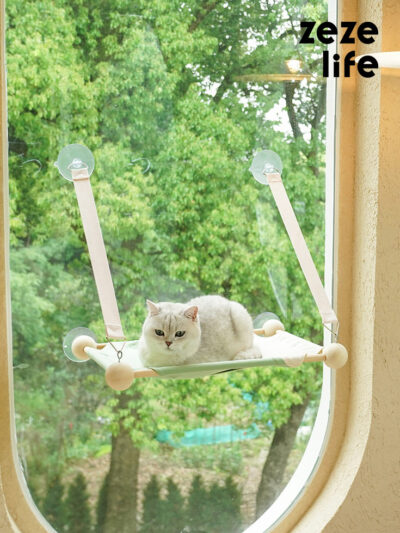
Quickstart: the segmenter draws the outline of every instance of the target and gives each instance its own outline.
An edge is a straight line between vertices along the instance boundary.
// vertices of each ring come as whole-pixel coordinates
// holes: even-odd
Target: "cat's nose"
[[[165,341],[165,343],[166,343],[168,347],[172,344],[172,341]]]

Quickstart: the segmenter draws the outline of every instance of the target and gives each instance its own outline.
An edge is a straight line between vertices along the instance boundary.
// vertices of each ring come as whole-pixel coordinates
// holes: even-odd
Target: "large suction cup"
[[[73,181],[73,178],[71,170],[87,169],[88,175],[90,176],[94,169],[95,163],[93,153],[86,147],[79,144],[71,144],[66,146],[59,152],[57,161],[54,164],[58,169],[62,176],[69,181]]]
[[[77,328],[73,329],[67,333],[63,340],[63,349],[64,353],[71,361],[80,363],[89,360],[89,358],[85,353],[80,350],[80,346],[77,346],[77,339],[80,338],[80,340],[85,340],[84,345],[89,346],[96,347],[97,345],[96,338],[94,334],[90,329],[82,327]]]
[[[249,169],[255,179],[259,182],[265,185],[268,185],[267,177],[266,174],[271,173],[282,173],[283,165],[281,160],[278,154],[271,150],[262,150],[256,154]]]

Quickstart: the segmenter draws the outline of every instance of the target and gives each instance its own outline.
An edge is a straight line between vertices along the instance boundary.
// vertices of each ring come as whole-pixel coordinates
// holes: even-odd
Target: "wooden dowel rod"
[[[326,360],[326,356],[322,354],[306,354],[305,359],[304,357],[304,362],[323,362]]]
[[[105,343],[99,343],[101,344],[97,344],[96,349],[100,350],[106,347],[108,345]]]
[[[157,377],[158,375],[154,370],[150,369],[141,369],[143,370],[138,370],[134,372],[134,378],[149,377]]]

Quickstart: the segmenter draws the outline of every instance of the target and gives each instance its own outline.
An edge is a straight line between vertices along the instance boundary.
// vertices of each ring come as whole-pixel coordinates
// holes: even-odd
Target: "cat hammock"
[[[107,384],[118,391],[128,389],[135,378],[146,377],[173,378],[198,378],[250,367],[271,366],[296,367],[306,362],[324,361],[330,368],[339,369],[346,363],[348,355],[345,347],[335,342],[323,347],[286,332],[282,323],[275,319],[266,321],[261,329],[254,330],[254,344],[259,347],[263,358],[148,368],[144,367],[139,356],[137,340],[127,342],[123,332],[107,257],[89,178],[94,168],[94,159],[90,150],[80,144],[72,144],[62,149],[55,164],[64,178],[73,181],[80,211],[105,325],[107,343],[97,343],[94,334],[86,328],[76,328],[66,335],[63,345],[65,355],[75,362],[93,360],[104,369]],[[336,337],[338,322],[317,272],[292,208],[281,179],[282,164],[278,155],[270,150],[265,150],[256,154],[250,168],[254,178],[262,184],[269,185],[312,294],[316,303],[325,327],[330,327]]]

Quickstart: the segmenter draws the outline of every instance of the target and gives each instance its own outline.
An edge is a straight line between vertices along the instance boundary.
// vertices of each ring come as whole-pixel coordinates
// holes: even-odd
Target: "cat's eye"
[[[164,336],[164,332],[162,330],[156,329],[155,330],[156,335],[160,336]]]
[[[185,331],[178,331],[175,333],[175,337],[183,337],[183,336],[185,333]]]

